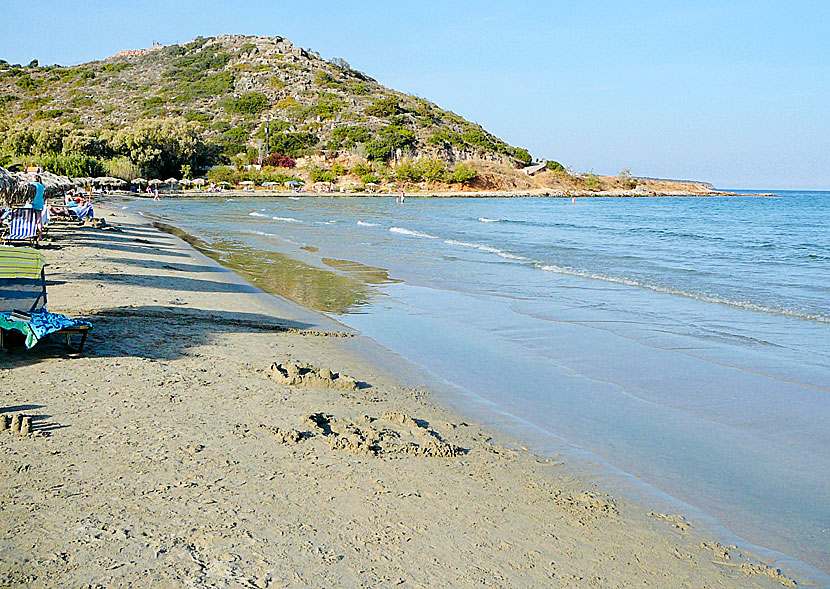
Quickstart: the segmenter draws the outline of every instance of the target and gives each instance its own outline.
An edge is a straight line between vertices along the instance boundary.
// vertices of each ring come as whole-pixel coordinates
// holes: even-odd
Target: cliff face
[[[287,38],[224,35],[213,38],[199,38],[186,44],[122,51],[108,59],[70,67],[17,67],[0,64],[0,117],[7,126],[22,122],[56,125],[91,131],[119,130],[145,118],[183,117],[197,125],[205,138],[217,144],[226,157],[261,147],[290,152],[294,155],[352,153],[380,162],[386,156],[431,156],[451,162],[476,158],[512,166],[530,163],[529,153],[509,145],[480,127],[426,100],[388,89],[341,59],[323,60],[318,54],[293,45]]]

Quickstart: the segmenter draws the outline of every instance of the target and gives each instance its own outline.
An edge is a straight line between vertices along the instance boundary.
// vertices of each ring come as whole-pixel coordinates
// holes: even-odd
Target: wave
[[[443,242],[449,245],[451,245],[470,248],[489,253],[495,254],[503,258],[518,261],[529,261],[529,258],[507,252],[498,248],[485,245],[467,242],[459,241],[451,239],[448,239]]]
[[[357,225],[361,226],[374,227],[378,226],[378,224],[377,223],[373,223],[361,221],[357,221]]]
[[[559,266],[554,264],[543,264],[539,262],[533,262],[539,269],[549,272],[607,282],[646,289],[659,293],[685,297],[705,302],[732,306],[751,311],[775,314],[823,323],[830,323],[830,316],[819,313],[809,313],[793,309],[774,307],[748,301],[735,300],[719,295],[697,293],[671,287],[656,285],[630,278],[604,275],[568,267]]]
[[[287,197],[291,200],[300,200],[300,197],[292,196]]]
[[[249,216],[261,218],[269,218],[273,220],[278,221],[294,223],[300,223],[303,221],[290,217],[270,216],[257,211],[249,212]]]
[[[499,219],[494,219],[483,217],[479,217],[478,220],[483,223],[489,223],[498,222],[501,220]]]
[[[417,237],[432,239],[437,239],[439,237],[428,234],[397,227],[391,227],[388,231],[395,233]]]

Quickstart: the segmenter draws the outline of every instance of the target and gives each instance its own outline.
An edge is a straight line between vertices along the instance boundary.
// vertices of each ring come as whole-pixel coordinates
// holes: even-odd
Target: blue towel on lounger
[[[93,327],[90,322],[68,318],[64,315],[56,313],[51,313],[42,308],[32,313],[30,321],[11,321],[9,312],[0,313],[0,328],[9,330],[14,329],[23,333],[26,337],[25,348],[30,349],[35,346],[40,339],[47,335],[70,327],[85,326]]]

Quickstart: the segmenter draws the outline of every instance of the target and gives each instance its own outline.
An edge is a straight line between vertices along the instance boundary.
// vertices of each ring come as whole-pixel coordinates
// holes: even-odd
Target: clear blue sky
[[[727,0],[690,2],[517,0],[509,2],[430,1],[408,2],[270,1],[114,0],[104,3],[74,1],[2,0],[4,21],[24,26],[6,26],[0,38],[0,58],[25,64],[36,57],[43,64],[69,65],[106,57],[122,49],[149,47],[154,40],[166,44],[226,33],[283,36],[326,57],[341,57],[387,86],[425,97],[478,123],[513,144],[528,148],[534,156],[555,159],[576,170],[612,174],[629,167],[636,175],[709,180],[720,187],[830,189],[830,1]]]

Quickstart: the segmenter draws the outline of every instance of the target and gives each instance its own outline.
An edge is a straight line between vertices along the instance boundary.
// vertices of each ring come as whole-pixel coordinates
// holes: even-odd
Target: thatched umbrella
[[[255,185],[255,182],[253,181],[247,180],[239,183],[240,185],[251,186]]]
[[[202,178],[197,178],[192,181],[193,186],[204,186],[206,183],[206,179]]]
[[[21,205],[34,196],[35,192],[34,187],[14,176],[4,168],[0,167],[0,202],[5,206],[16,206]]]
[[[164,183],[172,186],[178,184],[179,182],[180,181],[175,178],[171,177],[172,178],[168,178]]]
[[[139,177],[140,178],[136,178],[131,181],[131,184],[140,186],[141,185],[145,185],[149,182],[147,180]]]
[[[193,184],[193,182],[189,179],[185,178],[180,181],[181,185],[185,186],[189,186]]]
[[[61,195],[67,190],[74,188],[74,182],[69,178],[65,176],[60,176],[47,171],[36,173],[23,173],[21,172],[14,174],[21,182],[28,184],[33,183],[38,174],[41,178],[41,182],[44,186],[44,197],[52,197],[57,195]],[[32,186],[30,197],[34,197],[35,192]]]
[[[147,183],[151,186],[158,186],[164,184],[164,182],[158,179],[152,179]]]

